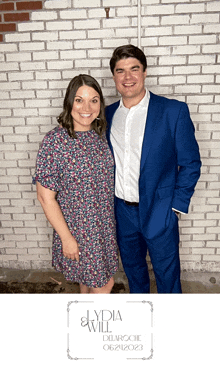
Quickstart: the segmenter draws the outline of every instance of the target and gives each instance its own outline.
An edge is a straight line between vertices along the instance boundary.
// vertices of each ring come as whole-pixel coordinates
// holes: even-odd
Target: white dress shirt
[[[142,146],[145,128],[150,95],[149,91],[147,89],[144,98],[140,101],[138,105],[134,106],[129,109],[124,106],[122,99],[121,99],[120,104],[113,117],[110,139],[113,147],[116,166],[115,187],[115,194],[117,197],[130,202],[139,202],[139,186],[138,186],[140,171],[140,166]]]

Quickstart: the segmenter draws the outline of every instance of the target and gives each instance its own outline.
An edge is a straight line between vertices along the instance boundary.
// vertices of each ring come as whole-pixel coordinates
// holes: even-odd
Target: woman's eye
[[[99,101],[96,99],[95,99],[91,102],[96,103]]]
[[[75,98],[75,102],[79,103],[83,100],[77,98],[76,100]]]

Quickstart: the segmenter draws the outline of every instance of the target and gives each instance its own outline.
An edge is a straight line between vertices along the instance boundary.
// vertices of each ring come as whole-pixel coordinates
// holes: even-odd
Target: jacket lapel
[[[113,155],[114,157],[113,148],[110,139],[110,135],[111,131],[112,121],[114,114],[118,107],[120,103],[120,101],[118,101],[113,104],[105,108],[107,109],[105,109],[107,124],[106,137],[110,148]]]
[[[161,105],[162,104],[158,103],[157,96],[151,92],[150,93],[150,97],[147,115],[147,117],[144,135],[142,147],[141,161],[140,166],[140,170],[141,172],[143,168],[145,163],[154,138],[154,135],[158,125],[157,122],[158,122],[160,118],[161,109]]]

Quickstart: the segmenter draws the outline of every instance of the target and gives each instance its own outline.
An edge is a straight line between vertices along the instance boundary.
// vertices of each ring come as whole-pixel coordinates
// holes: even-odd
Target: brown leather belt
[[[135,206],[135,207],[139,206],[139,203],[137,202],[131,202],[124,200],[124,203],[128,205],[129,206]]]

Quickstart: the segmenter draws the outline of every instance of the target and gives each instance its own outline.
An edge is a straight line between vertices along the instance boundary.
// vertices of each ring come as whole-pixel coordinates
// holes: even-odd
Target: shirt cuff
[[[173,211],[179,213],[186,215],[186,213],[180,211],[174,208],[172,208]]]

